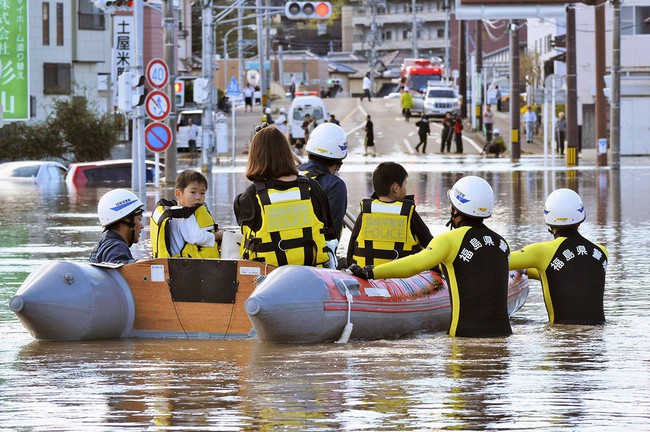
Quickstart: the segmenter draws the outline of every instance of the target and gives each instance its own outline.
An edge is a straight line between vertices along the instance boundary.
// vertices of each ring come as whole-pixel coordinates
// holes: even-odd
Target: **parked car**
[[[296,92],[296,97],[291,103],[288,114],[288,129],[290,141],[293,145],[299,139],[304,140],[305,136],[302,127],[305,114],[309,114],[313,120],[313,117],[317,119],[318,124],[323,123],[329,116],[327,109],[323,101],[320,97],[311,95],[301,96]]]
[[[78,163],[74,163],[70,165],[66,178],[66,184],[70,186],[81,187],[91,184],[114,183],[130,183],[132,179],[132,159],[122,159],[120,160],[113,160]],[[153,182],[155,178],[155,161],[146,160],[146,182]],[[164,165],[160,164],[161,170],[160,177],[164,177]]]
[[[429,86],[427,88],[423,104],[424,108],[423,115],[425,117],[444,117],[445,113],[459,114],[461,106],[459,96],[453,88],[446,86]]]
[[[61,181],[66,177],[67,168],[60,163],[52,161],[14,161],[0,164],[0,179],[25,180],[29,180],[38,182]]]

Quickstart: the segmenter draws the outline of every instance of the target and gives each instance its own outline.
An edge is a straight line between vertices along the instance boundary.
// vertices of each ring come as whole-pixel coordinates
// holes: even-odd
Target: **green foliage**
[[[110,114],[99,114],[88,108],[88,100],[83,97],[75,97],[68,99],[60,99],[54,102],[54,113],[43,122],[33,124],[15,123],[5,126],[0,137],[0,161],[32,159],[59,159],[66,162],[79,162],[109,159],[112,149],[118,142],[118,137],[124,126],[124,120],[122,116]]]

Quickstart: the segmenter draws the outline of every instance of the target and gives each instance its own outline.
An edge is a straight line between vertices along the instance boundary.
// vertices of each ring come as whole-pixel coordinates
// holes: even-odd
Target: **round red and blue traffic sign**
[[[163,152],[170,146],[172,139],[172,134],[170,129],[166,124],[158,122],[153,122],[146,126],[144,135],[146,147],[153,152]]]
[[[162,59],[154,58],[148,64],[146,70],[146,76],[149,84],[154,88],[159,89],[163,87],[168,83],[169,77],[169,69],[166,63]]]
[[[169,96],[165,93],[159,90],[154,90],[147,95],[145,101],[145,109],[146,113],[152,120],[159,121],[164,120],[170,114],[171,104]]]

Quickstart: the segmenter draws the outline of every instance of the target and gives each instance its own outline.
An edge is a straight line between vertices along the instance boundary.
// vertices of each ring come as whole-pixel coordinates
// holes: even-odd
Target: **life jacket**
[[[359,266],[374,265],[376,266],[420,251],[421,247],[413,236],[411,229],[411,222],[415,204],[412,200],[397,201],[390,203],[383,202],[377,199],[368,198],[361,201],[361,223],[360,230],[354,245],[353,258]]]
[[[245,259],[259,261],[278,266],[290,264],[295,265],[321,266],[329,261],[326,249],[324,224],[317,218],[311,201],[309,181],[306,177],[299,176],[297,181],[298,185],[286,190],[269,189],[263,181],[254,182],[257,197],[261,210],[262,223],[259,231],[255,232],[246,225],[242,225],[242,231],[241,256]]]
[[[319,177],[331,173],[330,171],[318,166],[312,165],[312,167],[308,170],[304,170],[300,171],[300,174],[303,175],[308,178],[313,180],[317,180],[318,178]]]
[[[164,199],[159,201],[157,206],[151,216],[150,230],[153,258],[181,257],[190,258],[219,258],[220,256],[217,242],[211,247],[205,247],[194,244],[185,243],[180,253],[175,254],[171,254],[170,248],[171,244],[170,231],[168,228],[169,221],[173,218],[181,219],[190,217],[193,213],[197,221],[200,228],[209,232],[214,233],[218,228],[206,205],[191,207],[186,207],[178,206],[176,202]]]

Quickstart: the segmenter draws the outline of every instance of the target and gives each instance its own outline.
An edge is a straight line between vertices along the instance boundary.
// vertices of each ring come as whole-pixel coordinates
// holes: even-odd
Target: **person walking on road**
[[[491,109],[491,104],[487,103],[485,111],[483,114],[483,120],[485,131],[486,142],[489,143],[492,141],[493,127],[493,117],[494,113]]]
[[[374,140],[374,125],[371,120],[371,116],[367,114],[367,121],[364,129],[366,133],[364,144],[364,156],[368,156],[369,149],[371,149],[373,156],[376,156],[375,150],[374,145],[375,147]]]
[[[564,112],[560,112],[557,119],[555,128],[556,138],[556,150],[559,155],[564,155],[565,142],[566,132],[566,128],[567,126]]]
[[[243,94],[245,103],[245,112],[249,110],[252,112],[253,104],[253,98],[254,90],[248,82],[243,90]]]
[[[453,127],[453,132],[455,140],[456,153],[462,154],[463,152],[462,132],[464,127],[460,115],[457,115],[454,122]]]
[[[537,120],[537,116],[530,105],[528,105],[527,110],[523,116],[523,121],[525,126],[527,141],[527,143],[532,143],[534,138],[535,125]]]
[[[199,131],[198,127],[194,124],[191,118],[188,121],[188,145],[190,153],[191,159],[196,159],[198,154],[197,149],[197,142]]]
[[[424,117],[415,124],[418,128],[419,141],[415,148],[416,152],[420,152],[419,151],[420,146],[423,146],[422,151],[423,154],[426,153],[427,140],[430,133],[430,128],[428,120],[426,117]]]
[[[445,115],[442,122],[441,142],[440,153],[445,153],[445,147],[447,152],[450,152],[451,145],[451,141],[453,136],[453,121],[452,114],[448,112]]]
[[[404,87],[403,91],[400,97],[400,101],[402,109],[402,113],[408,123],[411,115],[410,111],[413,105],[413,99],[408,87]]]
[[[500,90],[498,84],[496,87],[495,85],[496,95],[496,101],[497,105],[496,108],[498,112],[501,112],[502,110],[502,94]]]
[[[367,97],[369,102],[373,101],[371,99],[371,89],[372,83],[370,77],[370,72],[367,72],[362,81],[363,94],[359,100],[363,101],[364,97]]]

